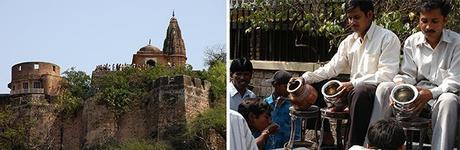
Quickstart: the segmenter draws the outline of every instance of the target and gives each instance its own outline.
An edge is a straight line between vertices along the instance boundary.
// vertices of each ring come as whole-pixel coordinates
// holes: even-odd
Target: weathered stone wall
[[[309,71],[313,71],[318,68],[319,68],[321,64],[313,63],[301,63],[293,62],[271,61],[261,61],[251,60],[252,64],[253,64],[254,70],[253,76],[250,84],[253,88],[252,91],[258,96],[262,98],[264,98],[270,95],[271,94],[273,89],[270,83],[265,82],[265,80],[270,79],[276,71],[281,70],[285,70],[293,74],[294,77],[302,75],[304,72]]]
[[[210,88],[211,84],[207,81],[203,81],[197,78],[191,78],[187,76],[184,76],[185,86],[185,92],[186,118],[193,118],[205,110],[209,108],[209,106],[210,100],[209,102]]]
[[[56,109],[57,108],[54,104],[50,104],[43,94],[30,94],[19,97],[11,97],[12,107],[16,116],[21,119],[22,124],[28,127],[30,127],[27,131],[28,137],[27,139],[30,144],[32,149],[59,149],[61,141],[59,128],[61,125]]]
[[[185,107],[185,103],[184,76],[177,76],[172,78],[166,77],[162,77],[158,79],[154,82],[154,87],[159,89],[158,102],[158,108],[159,118],[157,123],[158,128],[157,130],[158,134],[157,137],[161,139],[166,137],[164,136],[173,136],[183,132],[185,128],[186,119],[185,114],[186,114]]]
[[[147,138],[149,135],[149,128],[147,128],[146,119],[147,121],[146,115],[146,111],[148,111],[145,106],[136,106],[129,111],[124,114],[117,119],[118,131],[117,129],[116,134],[115,136],[118,142],[119,141],[124,142],[132,138]]]
[[[41,77],[44,90],[45,94],[52,95],[57,95],[59,91],[61,83],[60,85],[60,83],[62,79],[60,76],[48,75],[44,75]]]
[[[156,80],[153,85],[153,89],[148,96],[143,99],[129,111],[118,117],[104,104],[99,104],[92,98],[85,100],[83,109],[70,118],[65,118],[59,114],[58,107],[51,100],[46,98],[45,94],[29,94],[18,96],[10,97],[10,101],[18,108],[17,112],[25,118],[30,118],[34,121],[29,133],[29,141],[33,146],[33,148],[44,149],[75,149],[94,148],[111,141],[123,142],[132,138],[146,138],[150,137],[162,139],[168,139],[168,137],[180,135],[185,131],[186,123],[209,107],[210,82],[185,76],[176,76],[174,77],[162,77]]]
[[[86,125],[86,118],[83,118],[83,111],[78,111],[80,112],[77,112],[75,117],[67,119],[63,118],[62,119],[62,126],[60,130],[62,130],[62,149],[67,150],[77,150],[81,149],[82,145],[83,142],[84,144],[84,138],[86,134]]]
[[[115,139],[115,135],[117,131],[117,127],[115,113],[109,110],[109,108],[105,105],[101,105],[97,104],[96,100],[89,98],[85,103],[83,110],[83,117],[87,119],[84,122],[85,129],[84,142],[83,144],[85,148],[88,148],[103,144],[110,140]]]

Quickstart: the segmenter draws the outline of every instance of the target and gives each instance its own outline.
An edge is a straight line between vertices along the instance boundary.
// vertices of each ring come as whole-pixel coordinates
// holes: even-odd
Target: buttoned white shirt
[[[458,33],[445,29],[442,32],[441,38],[437,46],[433,48],[427,41],[423,33],[419,32],[412,35],[406,39],[403,50],[404,54],[404,58],[401,66],[400,75],[395,76],[394,82],[399,82],[422,86],[429,88],[433,95],[433,99],[437,99],[443,92],[449,92],[458,94],[460,86],[460,36]]]
[[[240,94],[234,85],[231,82],[227,84],[228,95],[230,98],[230,109],[235,110],[233,111],[238,111],[238,107],[242,100],[249,98],[256,98],[256,96],[253,92],[248,89],[247,88],[243,96],[240,95]]]
[[[230,144],[230,149],[233,150],[256,150],[258,149],[251,131],[250,130],[248,126],[246,121],[242,115],[235,111],[231,110],[229,110],[229,120],[230,128],[229,132]]]
[[[364,83],[377,85],[378,83],[392,81],[393,77],[397,74],[399,67],[399,59],[401,44],[398,37],[392,32],[377,25],[373,22],[362,40],[356,32],[355,32],[346,37],[340,44],[337,52],[329,62],[324,66],[312,72],[307,72],[302,75],[306,82],[310,84],[315,83],[335,77],[341,73],[350,74],[350,80],[354,87],[355,86]]]

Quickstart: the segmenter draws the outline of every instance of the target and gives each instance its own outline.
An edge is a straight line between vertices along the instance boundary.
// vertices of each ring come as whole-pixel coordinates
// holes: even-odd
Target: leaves
[[[248,10],[252,10],[251,14],[238,21],[243,22],[250,22],[251,26],[247,28],[246,33],[252,32],[259,27],[262,30],[292,30],[306,32],[310,35],[325,37],[330,40],[331,48],[336,47],[351,31],[346,28],[347,20],[344,10],[345,6],[345,1],[335,1],[331,0],[327,1],[286,0],[270,1],[259,0],[247,5]],[[415,0],[400,1],[394,0],[374,0],[374,8],[375,20],[377,24],[381,25],[397,34],[402,41],[412,34],[419,31],[417,26],[418,20],[416,11],[419,1]],[[457,32],[460,31],[460,5],[460,1],[452,1],[452,10],[446,27]],[[281,24],[294,24],[289,28],[282,28]]]
[[[102,76],[97,78],[93,78],[93,86],[96,91],[95,98],[100,104],[105,104],[118,116],[129,110],[133,107],[141,103],[143,98],[147,96],[152,89],[152,85],[155,80],[162,76],[188,75],[193,77],[197,77],[197,73],[193,72],[191,66],[187,65],[186,66],[170,67],[158,65],[159,66],[141,69],[139,68],[134,68],[130,67],[126,68],[121,71],[117,71],[109,72]]]

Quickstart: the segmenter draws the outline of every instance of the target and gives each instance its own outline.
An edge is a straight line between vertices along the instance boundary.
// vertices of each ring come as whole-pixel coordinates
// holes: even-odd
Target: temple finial
[[[151,45],[151,39],[149,39],[149,45]]]
[[[175,17],[175,13],[173,9],[173,11],[172,16]]]

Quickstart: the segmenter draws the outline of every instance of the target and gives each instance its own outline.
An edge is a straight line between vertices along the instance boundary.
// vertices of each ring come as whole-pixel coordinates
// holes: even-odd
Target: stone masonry
[[[64,118],[56,109],[56,104],[43,94],[28,94],[20,96],[9,97],[9,100],[1,100],[10,105],[16,108],[15,112],[24,119],[33,119],[32,127],[28,131],[29,142],[33,148],[46,149],[88,149],[95,148],[107,142],[114,141],[123,142],[129,139],[136,138],[150,138],[167,140],[171,137],[175,137],[184,133],[186,124],[199,114],[209,108],[210,82],[182,75],[173,77],[161,77],[152,83],[153,89],[148,96],[141,99],[141,103],[122,115],[118,117],[104,104],[98,104],[95,99],[91,98],[87,99],[81,110],[72,118]]]

